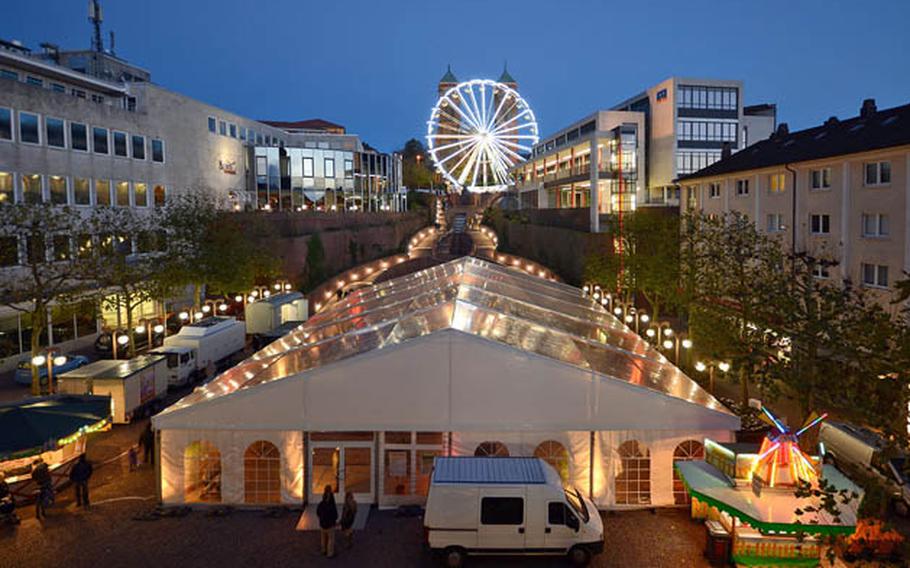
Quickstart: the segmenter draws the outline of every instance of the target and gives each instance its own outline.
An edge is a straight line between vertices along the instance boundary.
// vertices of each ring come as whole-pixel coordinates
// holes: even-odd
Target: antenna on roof
[[[109,32],[110,36],[110,45],[109,52],[111,55],[115,55],[115,33],[113,30]]]
[[[88,9],[88,17],[93,26],[94,32],[92,42],[92,49],[97,52],[103,52],[103,42],[101,34],[101,24],[103,20],[103,15],[99,0],[89,0]]]

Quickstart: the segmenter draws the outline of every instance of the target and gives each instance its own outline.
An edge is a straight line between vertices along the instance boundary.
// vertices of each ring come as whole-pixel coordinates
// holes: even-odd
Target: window
[[[273,443],[266,441],[256,441],[245,450],[243,460],[244,482],[244,503],[254,504],[281,503],[281,460],[280,451]]]
[[[481,501],[481,524],[488,525],[519,525],[523,524],[524,518],[524,501],[522,497],[483,497]]]
[[[569,458],[567,450],[561,443],[551,440],[547,440],[538,445],[534,452],[534,457],[541,458],[555,469],[564,483],[568,481],[569,477]]]
[[[881,162],[865,163],[865,185],[869,186],[884,185],[889,184],[891,180],[891,162],[883,161]]]
[[[710,183],[708,187],[709,189],[709,198],[715,199],[720,198],[721,194],[721,183]]]
[[[162,185],[155,185],[153,192],[153,203],[155,207],[163,207],[166,202],[166,188]]]
[[[71,91],[71,95],[78,98],[83,99],[87,98],[86,97],[86,92],[83,90],[73,88]]]
[[[673,462],[687,461],[700,460],[704,460],[704,447],[700,442],[692,440],[686,440],[677,445],[674,451]],[[674,501],[676,505],[688,505],[690,502],[690,498],[682,480],[679,476],[675,467],[672,467],[673,479],[673,487]]]
[[[46,118],[45,123],[45,129],[47,144],[52,147],[65,148],[65,129],[63,120],[55,118]]]
[[[227,127],[225,121],[219,121],[219,134],[222,135],[226,135],[226,131]]]
[[[0,69],[0,78],[9,79],[18,81],[19,76],[16,72],[6,69]]]
[[[73,150],[88,151],[87,128],[85,124],[77,123],[70,123],[70,145]]]
[[[48,183],[51,203],[57,205],[64,205],[68,204],[67,179],[62,176],[52,175],[48,177]]]
[[[116,184],[116,205],[120,207],[130,207],[130,193],[129,182],[125,181],[118,181]]]
[[[229,127],[229,131],[230,135],[233,139],[237,137],[237,126],[234,124],[230,124]]]
[[[99,103],[103,103],[105,98],[101,95],[96,94],[92,94],[91,97],[92,102]]]
[[[635,440],[631,440],[622,443],[618,449],[618,456],[620,461],[619,470],[614,481],[614,492],[617,504],[636,505],[651,504],[650,481],[650,455],[648,449]]]
[[[886,214],[862,214],[862,223],[863,237],[870,238],[879,238],[887,236],[889,235],[888,218]]]
[[[240,141],[245,141],[246,139],[246,128],[242,127],[239,127],[238,133]]]
[[[345,179],[353,179],[353,160],[346,159],[344,162],[344,173]]]
[[[740,179],[736,181],[736,196],[744,196],[749,195],[749,179]]]
[[[823,168],[810,171],[810,188],[813,190],[822,190],[830,188],[831,180],[831,168]]]
[[[783,214],[779,213],[772,214],[767,214],[767,231],[769,233],[782,231],[785,228],[783,218]]]
[[[886,288],[888,285],[888,266],[863,263],[861,265],[863,284],[869,287]]]
[[[826,235],[830,233],[830,216],[826,214],[812,214],[810,217],[810,232],[814,235]]]
[[[303,177],[307,177],[312,178],[314,175],[314,162],[313,158],[309,157],[303,157]]]
[[[17,265],[19,261],[18,239],[15,237],[0,237],[0,266],[4,267]],[[4,339],[4,334],[0,332],[0,340]],[[0,356],[5,356],[1,351]],[[17,333],[14,329],[13,334]],[[2,345],[2,341],[0,341],[0,345]],[[15,321],[16,316],[14,316]]]
[[[677,108],[705,109],[720,110],[738,110],[738,89],[734,87],[680,86],[677,95]]]
[[[53,255],[53,259],[57,261],[63,261],[71,258],[71,249],[70,240],[68,235],[54,235],[52,239]],[[55,341],[59,341],[59,338],[55,335]]]
[[[478,445],[473,455],[480,457],[508,457],[509,453],[508,448],[500,442],[496,441],[485,441]]]
[[[334,178],[335,176],[334,159],[330,158],[324,158],[324,178]]]
[[[697,141],[736,142],[737,122],[701,121],[680,120],[677,124],[677,136],[678,140],[687,141]]]
[[[111,201],[110,184],[109,180],[97,179],[95,183],[96,205],[108,206],[111,205]]]
[[[152,161],[155,162],[162,163],[165,161],[164,154],[164,144],[162,140],[158,139],[151,139],[152,157]]]
[[[547,524],[554,526],[580,526],[578,519],[565,503],[561,502],[550,502],[548,505],[548,511]]]
[[[27,84],[37,86],[43,86],[43,81],[41,78],[32,76],[27,76],[26,81]]]
[[[5,140],[12,140],[12,114],[10,108],[0,108],[0,139]]]
[[[782,173],[778,173],[769,175],[769,193],[782,193],[785,189],[785,175]]]
[[[208,117],[208,130],[212,133],[216,133],[216,122],[217,122],[215,117]]]
[[[21,185],[22,202],[29,204],[39,204],[43,202],[42,189],[42,183],[41,176],[37,174],[24,174],[20,175]]]
[[[677,154],[677,174],[681,175],[694,172],[702,169],[716,162],[721,159],[721,151],[679,151]]]
[[[138,182],[134,184],[134,200],[135,206],[140,207],[148,207],[148,197],[147,184]]]
[[[109,154],[108,145],[108,131],[106,128],[98,127],[93,127],[92,131],[93,133],[93,152],[101,154]]]
[[[39,115],[31,113],[21,112],[19,114],[19,126],[20,134],[19,139],[21,142],[35,144],[40,144],[39,123]]]
[[[221,458],[219,450],[213,445],[206,441],[196,441],[189,444],[184,451],[184,502],[221,502]]]
[[[127,133],[114,131],[113,134],[113,145],[114,155],[122,157],[128,157],[127,140]]]
[[[145,160],[145,140],[144,136],[138,135],[132,135],[131,139],[132,143],[131,147],[132,153],[132,158],[140,160]]]
[[[813,264],[812,273],[813,277],[817,279],[829,279],[829,268],[826,264]]]
[[[91,198],[89,184],[89,180],[85,178],[74,178],[73,183],[74,205],[91,205]]]
[[[262,134],[258,134],[257,132],[256,137],[256,141],[257,145],[262,145],[263,143],[263,138]]]
[[[52,83],[50,86],[51,90],[55,92],[61,93],[65,93],[67,88],[63,85],[58,83]]]

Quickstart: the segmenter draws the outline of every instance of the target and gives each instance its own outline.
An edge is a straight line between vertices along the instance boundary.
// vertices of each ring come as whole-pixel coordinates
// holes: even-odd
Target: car
[[[66,356],[66,360],[64,364],[60,365],[53,365],[53,372],[55,376],[81,367],[89,363],[89,359],[81,355],[74,355],[70,356]],[[30,361],[27,360],[20,363],[17,367],[15,374],[15,382],[22,385],[30,385],[32,381],[32,366]],[[47,376],[47,364],[39,366],[39,375],[42,379]]]
[[[892,510],[900,516],[907,516],[910,511],[910,476],[908,476],[907,459],[906,455],[898,455],[888,458],[884,455],[885,441],[879,434],[869,429],[844,423],[830,421],[822,424],[819,434],[819,443],[824,449],[824,461],[835,466],[843,473],[857,477],[870,475],[882,483],[888,494]]]

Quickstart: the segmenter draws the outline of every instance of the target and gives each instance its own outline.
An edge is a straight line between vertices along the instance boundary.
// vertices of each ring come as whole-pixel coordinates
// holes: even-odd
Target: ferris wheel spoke
[[[468,154],[468,158],[466,163],[463,169],[459,172],[458,179],[459,184],[463,185],[469,173],[474,166],[479,150],[479,144],[473,147],[471,152]],[[458,168],[453,168],[453,174]]]
[[[455,142],[436,147],[432,147],[434,151],[440,151],[463,146],[469,143],[464,140]]]
[[[473,143],[465,146],[456,151],[449,154],[442,159],[441,160],[437,160],[437,164],[440,166],[444,165],[445,163],[462,154],[466,156],[470,155],[470,151],[477,145]],[[451,168],[452,170],[457,169],[458,164],[459,164],[463,161],[463,157],[458,163],[457,161],[455,167]]]
[[[510,140],[511,137],[499,138],[498,141],[500,143],[506,145],[512,148],[521,150],[527,152],[531,152],[533,148],[523,145],[519,144]]]
[[[469,86],[467,92],[470,100],[465,96],[464,92],[460,91],[463,110],[470,116],[473,122],[473,126],[477,129],[481,128],[483,123],[477,111],[477,105],[473,88]]]
[[[516,130],[527,127],[525,124],[520,124],[516,126],[510,127],[507,129],[506,127],[512,123],[517,121],[525,115],[529,113],[530,109],[525,108],[520,112],[499,125],[495,128],[492,132],[499,134],[500,133]]]
[[[512,97],[511,102],[505,111],[501,112],[499,117],[497,121],[493,123],[494,128],[493,129],[494,131],[502,125],[504,121],[514,113],[519,107],[522,101],[520,99]],[[510,97],[507,93],[504,100],[509,103]]]
[[[509,161],[513,163],[524,161],[524,158],[519,154],[507,146],[503,145],[497,140],[495,143],[500,151],[504,154],[509,156]]]
[[[515,126],[509,127],[493,133],[495,137],[496,136],[501,137],[505,137],[506,134],[510,132],[519,132],[526,128],[526,125],[521,124]]]
[[[439,163],[442,164],[450,159],[455,155],[463,153],[465,154],[450,168],[451,173],[457,171],[460,166],[473,154],[473,150],[476,149],[477,144],[475,143],[461,150],[456,154],[447,158],[442,162]]]
[[[461,116],[463,120],[467,122],[475,129],[479,129],[479,125],[469,116],[460,108],[460,104],[456,105],[455,103],[448,99],[449,104],[450,108],[452,108]]]
[[[497,121],[504,106],[509,99],[507,93],[504,93],[498,105],[493,113],[491,117],[488,126],[492,129],[496,129]]]

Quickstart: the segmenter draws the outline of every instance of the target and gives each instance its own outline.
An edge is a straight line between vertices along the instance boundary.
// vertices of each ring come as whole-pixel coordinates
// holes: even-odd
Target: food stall
[[[706,554],[713,562],[724,565],[731,560],[738,567],[818,566],[825,548],[824,535],[850,535],[855,530],[862,491],[832,466],[823,464],[820,458],[807,455],[799,448],[798,437],[821,419],[817,419],[794,434],[765,410],[775,427],[761,444],[727,444],[706,440],[704,461],[677,462],[675,466],[691,498],[692,518],[705,520],[708,531]],[[795,493],[799,483],[808,483],[810,487],[817,487],[822,478],[835,490],[858,495],[846,504],[839,503],[839,513],[834,515],[820,507],[821,497],[800,497]]]
[[[68,481],[69,472],[76,459],[85,452],[86,434],[110,428],[111,410],[110,397],[93,396],[53,395],[0,404],[0,472],[4,473],[16,503],[20,504],[34,499],[37,487],[31,479],[32,463],[40,456],[48,465],[56,488]]]

